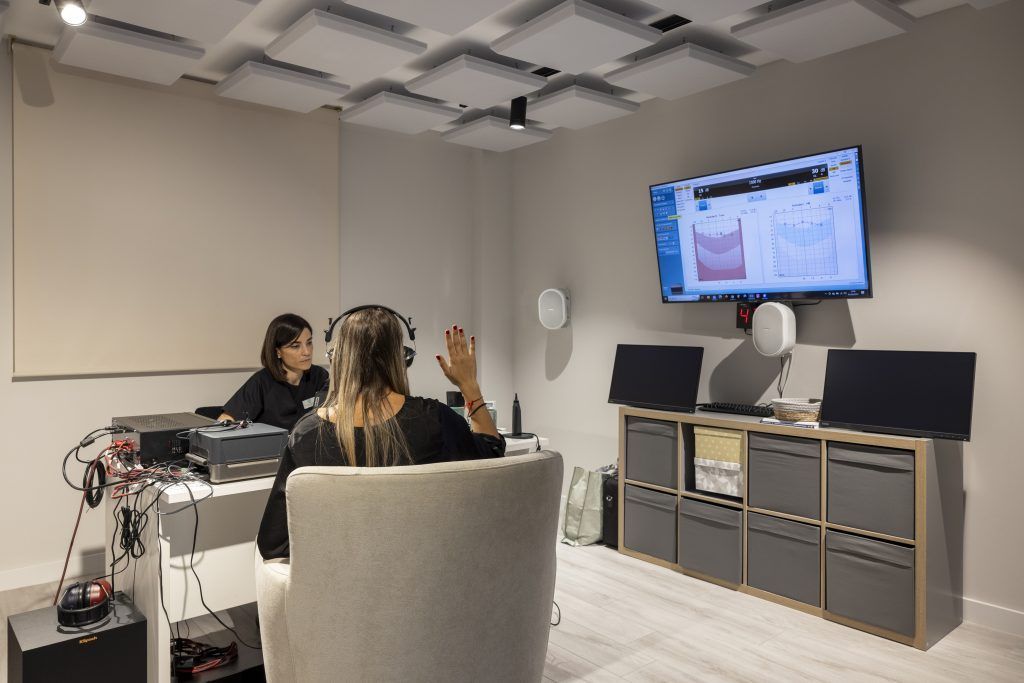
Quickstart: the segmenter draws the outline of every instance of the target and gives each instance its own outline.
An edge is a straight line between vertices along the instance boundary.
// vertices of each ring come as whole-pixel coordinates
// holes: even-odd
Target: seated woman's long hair
[[[411,463],[406,440],[397,423],[387,399],[390,391],[408,396],[409,388],[403,349],[402,328],[394,315],[380,308],[369,308],[352,313],[343,320],[334,346],[331,363],[330,386],[326,407],[335,425],[338,442],[349,465],[356,466],[355,427],[355,413],[358,402],[365,444],[366,466],[387,466]]]

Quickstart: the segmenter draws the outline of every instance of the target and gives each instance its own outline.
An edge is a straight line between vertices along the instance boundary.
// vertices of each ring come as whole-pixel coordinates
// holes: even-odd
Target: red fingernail
[[[434,357],[438,360],[442,359],[441,358],[441,356],[439,355],[437,355]]]
[[[471,341],[475,341],[475,336],[471,336]]]
[[[450,334],[450,331],[446,329],[445,334],[448,335]]]

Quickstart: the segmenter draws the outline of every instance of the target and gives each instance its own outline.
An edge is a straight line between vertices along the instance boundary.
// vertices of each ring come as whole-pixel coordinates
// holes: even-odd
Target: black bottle
[[[522,419],[520,406],[517,393],[515,393],[512,409],[512,433],[517,435],[522,433]]]

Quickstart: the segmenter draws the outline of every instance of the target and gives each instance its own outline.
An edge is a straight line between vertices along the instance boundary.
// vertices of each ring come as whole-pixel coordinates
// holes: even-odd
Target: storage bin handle
[[[762,519],[752,516],[748,516],[747,526],[749,531],[757,531],[798,541],[810,545],[818,545],[820,541],[818,529],[802,523],[792,522],[796,527],[792,526],[787,522],[781,521],[768,517]]]
[[[679,515],[711,522],[732,528],[738,528],[741,523],[741,514],[738,510],[734,510],[716,507],[711,505],[684,505],[680,506]]]
[[[913,549],[886,542],[870,540],[845,534],[829,532],[826,537],[826,551],[831,553],[848,555],[886,564],[901,568],[913,568]]]
[[[626,500],[636,503],[642,504],[653,508],[670,511],[674,512],[676,508],[675,499],[671,494],[661,494],[655,491],[655,495],[664,495],[672,500],[663,502],[646,497],[642,494],[627,490],[625,496]]]
[[[864,450],[855,450],[839,447],[829,448],[828,455],[829,460],[837,461],[883,469],[898,471],[914,471],[914,462],[912,452],[897,452],[893,451],[875,452]]]

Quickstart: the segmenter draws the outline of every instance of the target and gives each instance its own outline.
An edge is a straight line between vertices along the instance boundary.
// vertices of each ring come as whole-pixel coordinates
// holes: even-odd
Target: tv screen
[[[877,351],[831,349],[828,353],[820,422],[822,426],[843,427],[905,435],[962,440],[970,440],[976,353],[956,352]]]
[[[871,289],[861,148],[858,146],[650,186],[655,241],[663,302],[747,301],[871,297]]]
[[[634,345],[621,344],[617,347],[608,402],[638,407],[683,412],[695,412],[703,352],[703,347]]]

